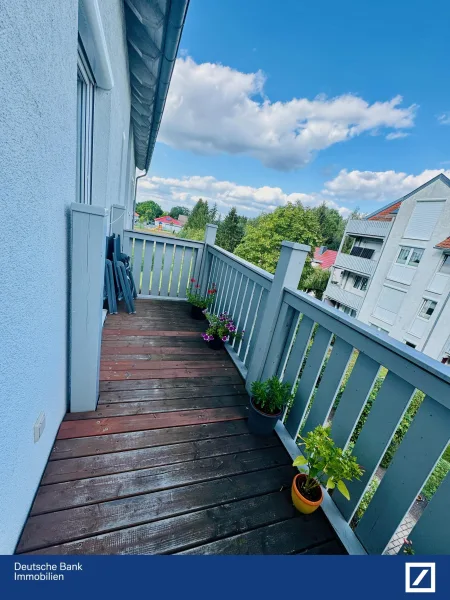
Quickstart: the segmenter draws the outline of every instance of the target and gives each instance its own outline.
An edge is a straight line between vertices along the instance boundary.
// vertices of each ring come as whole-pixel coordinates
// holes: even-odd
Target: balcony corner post
[[[207,287],[211,264],[212,255],[208,251],[208,246],[213,246],[215,243],[218,226],[213,224],[207,224],[205,233],[203,249],[198,252],[201,252],[201,256],[197,261],[200,267],[198,278],[200,289],[200,293],[205,296]]]
[[[271,345],[273,336],[281,310],[284,287],[297,288],[308,254],[311,250],[310,246],[291,242],[282,241],[281,252],[268,298],[265,311],[261,318],[263,325],[260,329],[251,361],[248,367],[248,372],[246,382],[246,388],[250,392],[251,384],[262,376]]]

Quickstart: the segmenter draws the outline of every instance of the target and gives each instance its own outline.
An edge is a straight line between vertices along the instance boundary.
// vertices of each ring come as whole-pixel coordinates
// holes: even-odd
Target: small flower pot
[[[204,313],[202,308],[197,306],[191,305],[191,316],[193,319],[201,321],[206,320],[206,317]]]
[[[224,348],[224,342],[218,336],[214,336],[214,339],[207,342],[207,343],[209,347],[210,348],[214,350],[219,350]]]
[[[282,413],[281,409],[277,414],[268,414],[261,411],[254,404],[252,397],[250,400],[250,406],[248,418],[248,425],[251,433],[262,436],[267,436],[272,433],[278,420]]]
[[[323,495],[322,488],[318,486],[317,496],[319,497],[315,500],[312,500],[305,497],[299,489],[298,485],[299,485],[306,480],[306,475],[301,473],[300,473],[295,476],[292,484],[291,493],[292,500],[294,505],[298,511],[304,514],[310,514],[316,510],[321,504],[323,500]]]

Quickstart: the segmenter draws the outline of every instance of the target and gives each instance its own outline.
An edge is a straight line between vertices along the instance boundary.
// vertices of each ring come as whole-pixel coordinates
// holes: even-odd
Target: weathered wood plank
[[[79,507],[31,517],[27,521],[16,551],[20,553],[70,541],[97,534],[153,521],[242,499],[277,491],[284,487],[289,487],[295,472],[290,465],[256,472],[237,475],[226,478],[138,496],[97,504],[94,511],[91,506]]]
[[[168,518],[151,523],[95,536],[73,542],[42,549],[35,553],[58,555],[77,554],[81,555],[96,554],[169,554],[215,540],[218,536],[225,537],[293,517],[295,513],[288,490],[246,499],[199,511]],[[336,550],[340,546],[335,544]]]
[[[168,379],[158,379],[115,381],[108,381],[100,382],[100,392],[128,390],[146,390],[172,388],[183,388],[190,387],[189,384],[193,384],[200,387],[206,386],[210,387],[213,385],[242,384],[243,380],[237,371],[230,374],[218,376],[213,378],[202,376],[196,377],[194,381],[192,378]]]
[[[99,405],[96,411],[92,411],[76,413],[67,413],[63,421],[69,421],[89,419],[95,419],[126,415],[135,415],[164,412],[183,411],[196,409],[215,408],[234,406],[247,406],[249,402],[249,398],[247,394],[240,394],[242,395],[217,396],[198,398],[167,399],[162,401],[116,403]]]
[[[57,435],[57,439],[63,439],[99,435],[106,435],[123,432],[155,429],[202,423],[207,423],[228,420],[233,420],[246,418],[247,414],[245,407],[230,407],[226,408],[197,410],[168,413],[153,413],[146,415],[115,417],[95,420],[75,421],[63,421]]]
[[[200,334],[196,331],[187,330],[183,331],[176,331],[145,329],[103,329],[103,337],[110,339],[118,338],[119,339],[124,336],[130,336],[137,337],[135,336],[152,337],[185,337],[190,338],[194,337],[198,338]]]
[[[120,354],[118,355],[110,354],[102,356],[105,361],[117,361],[118,364],[124,361],[141,361],[144,365],[146,361],[179,361],[184,356],[179,354],[172,355],[158,354],[160,355],[150,354]],[[202,354],[196,352],[188,355],[190,360],[206,362],[219,361],[232,362],[229,356],[221,352],[208,351],[212,353],[206,353]]]
[[[184,463],[199,459],[243,452],[251,450],[277,447],[281,448],[275,435],[262,438],[248,434],[206,439],[199,439],[187,442],[173,443],[163,446],[156,446],[98,455],[79,458],[70,458],[49,462],[42,478],[42,486],[65,482],[70,482],[81,479],[97,477],[116,473],[133,471],[160,466],[169,465],[171,469],[176,463]]]
[[[183,368],[175,369],[169,368],[156,370],[130,369],[126,371],[100,371],[100,381],[113,381],[132,380],[182,378],[195,378],[203,375],[207,372],[210,377],[219,377],[227,375],[232,375],[236,372],[234,367],[211,367],[209,363],[196,368]]]
[[[104,347],[102,350],[102,358],[109,360],[108,356],[123,356],[128,361],[127,355],[136,356],[143,356],[150,360],[179,360],[179,356],[192,356],[202,355],[202,360],[206,357],[210,357],[216,360],[227,355],[221,350],[213,350],[205,345],[192,349],[186,348],[185,346],[173,347],[154,347],[133,345],[131,346]],[[177,355],[177,359],[166,358]],[[165,358],[158,358],[162,356]]]
[[[126,402],[150,402],[156,400],[187,399],[208,397],[237,395],[246,393],[244,384],[236,385],[203,386],[205,387],[197,386],[194,381],[191,386],[143,390],[131,390],[107,392],[101,392],[99,401],[99,405]]]
[[[248,434],[248,426],[245,420],[239,421],[229,421],[164,429],[137,431],[125,433],[114,434],[107,436],[97,436],[57,440],[48,459],[51,461],[105,454],[137,449],[199,441],[231,436]]]
[[[177,360],[171,361],[162,361],[124,360],[117,361],[101,360],[100,370],[103,372],[114,371],[120,371],[124,370],[132,372],[139,370],[146,370],[144,371],[157,370],[161,371],[169,369],[171,370],[182,369],[207,369],[230,368],[231,360],[227,357],[223,357],[223,359],[214,361],[192,361],[188,360],[184,361]]]
[[[185,555],[263,555],[294,554],[333,539],[333,533],[331,528],[322,516],[322,512],[318,511],[306,517],[298,517],[289,519],[234,536],[196,547],[179,553]]]
[[[242,473],[247,473],[290,464],[290,459],[284,448],[279,446],[271,448],[251,450],[218,456],[211,456],[177,464],[165,464],[153,467],[82,479],[40,487],[31,511],[32,515],[53,512],[59,510],[152,492],[230,476]],[[59,461],[51,465],[59,465]]]

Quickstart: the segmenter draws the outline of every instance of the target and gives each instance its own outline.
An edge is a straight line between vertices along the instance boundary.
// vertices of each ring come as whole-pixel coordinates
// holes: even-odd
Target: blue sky
[[[291,0],[276,3],[266,0],[225,1],[191,0],[161,129],[148,176],[139,187],[138,200],[157,199],[166,209],[177,203],[192,206],[199,196],[217,203],[221,213],[236,205],[240,213],[252,216],[298,199],[309,207],[325,201],[346,216],[355,206],[368,213],[414,189],[442,170],[450,174],[450,96],[448,34],[450,7],[443,2],[396,2],[358,3],[354,1],[310,3]]]

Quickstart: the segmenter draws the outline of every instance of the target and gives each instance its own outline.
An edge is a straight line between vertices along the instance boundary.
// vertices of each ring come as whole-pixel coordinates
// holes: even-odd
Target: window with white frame
[[[443,260],[439,268],[439,273],[441,273],[445,275],[450,275],[450,255],[444,255]]]
[[[437,302],[429,299],[424,299],[418,315],[421,319],[429,320],[433,313],[437,305]]]
[[[353,286],[354,288],[363,291],[367,291],[368,279],[367,277],[360,276],[356,276],[354,280]]]
[[[398,264],[405,265],[403,266],[417,267],[423,255],[424,249],[402,246],[398,254],[396,262]]]
[[[80,42],[78,46],[77,81],[77,151],[76,164],[77,168],[76,181],[77,202],[88,204],[92,204],[92,164],[93,142],[94,95],[94,90],[95,82],[88,62]]]

